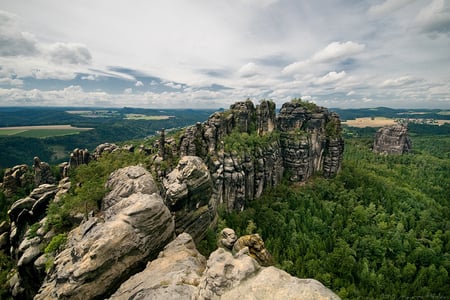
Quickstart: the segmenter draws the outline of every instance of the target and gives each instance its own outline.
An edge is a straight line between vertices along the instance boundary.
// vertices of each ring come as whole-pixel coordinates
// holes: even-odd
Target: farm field
[[[162,115],[153,115],[135,114],[127,114],[125,115],[127,120],[167,120],[174,116]]]
[[[352,127],[357,127],[361,128],[366,127],[381,127],[395,124],[396,122],[395,120],[391,118],[381,117],[377,117],[373,118],[369,117],[364,117],[360,118],[357,118],[353,120],[348,120],[344,122],[341,123]]]
[[[16,136],[25,137],[42,138],[67,135],[78,134],[82,131],[92,130],[94,128],[82,128],[74,127],[70,125],[50,125],[46,126],[44,125],[42,126],[28,126],[8,127],[4,127],[0,128],[0,136]]]

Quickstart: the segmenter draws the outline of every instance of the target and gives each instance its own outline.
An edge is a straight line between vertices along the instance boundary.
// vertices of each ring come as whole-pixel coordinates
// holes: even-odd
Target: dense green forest
[[[169,110],[130,108],[128,107],[112,110],[85,108],[75,108],[81,112],[89,112],[88,116],[78,114],[68,113],[67,110],[74,110],[74,108],[0,108],[0,127],[17,126],[56,125],[70,125],[78,127],[93,128],[93,130],[85,131],[78,134],[43,138],[34,138],[15,136],[0,136],[0,169],[20,164],[32,164],[34,156],[38,156],[41,160],[54,164],[68,160],[69,153],[76,148],[87,149],[91,151],[99,144],[107,142],[113,142],[117,143],[137,139],[142,139],[155,134],[158,130],[183,127],[206,120],[214,111],[210,110],[173,109]],[[171,116],[166,119],[127,119],[130,114],[146,116]]]
[[[371,139],[346,139],[343,169],[335,179],[315,178],[303,186],[293,186],[286,182],[267,192],[259,199],[251,202],[242,213],[222,214],[221,226],[233,227],[239,235],[253,231],[261,235],[281,268],[296,276],[317,279],[336,292],[344,299],[395,299],[410,297],[445,299],[450,297],[450,200],[449,196],[450,186],[450,136],[413,136],[414,153],[401,156],[380,156],[370,151]]]

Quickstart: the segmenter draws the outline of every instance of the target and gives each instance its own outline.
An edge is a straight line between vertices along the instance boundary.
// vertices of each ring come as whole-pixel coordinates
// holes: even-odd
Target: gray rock
[[[109,214],[109,218],[102,222],[91,224],[86,227],[80,226],[73,230],[69,235],[66,248],[55,258],[53,271],[48,275],[35,299],[57,299],[64,298],[87,299],[107,297],[127,278],[141,269],[144,262],[153,257],[173,238],[174,230],[173,220],[169,211],[158,194],[147,194],[137,193],[123,199],[109,208],[116,211]],[[122,206],[121,210],[114,209],[115,205]]]
[[[38,186],[42,184],[53,184],[56,182],[49,164],[45,162],[41,162],[41,161],[38,157],[34,157],[34,162],[33,166],[34,172],[34,180],[35,186]]]
[[[212,182],[209,170],[201,158],[194,156],[183,156],[180,160],[176,168],[164,178],[163,183],[165,190],[165,203],[173,213],[175,217],[176,234],[186,232],[192,235],[195,241],[200,241],[205,235],[208,229],[212,224],[216,216],[216,209],[210,204],[212,193]]]
[[[234,288],[240,284],[243,281],[255,275],[261,267],[256,261],[256,260],[245,254],[235,257],[228,251],[223,248],[219,248],[211,254],[207,262],[207,267],[201,279],[199,286],[199,290],[198,299],[219,299],[225,292]]]
[[[156,260],[151,261],[147,266],[145,270],[135,275],[121,285],[119,289],[112,295],[110,299],[163,299],[167,300],[190,299],[194,299],[197,293],[197,287],[200,280],[200,276],[204,269],[206,264],[206,260],[196,249],[193,239],[189,234],[183,233],[165,247]]]
[[[136,193],[148,194],[159,193],[159,189],[152,176],[146,169],[140,166],[130,166],[114,171],[110,176],[105,186],[111,191],[102,199],[102,210],[106,211],[124,198],[128,197],[133,194]]]
[[[379,129],[375,135],[373,147],[373,151],[376,153],[385,154],[401,154],[409,152],[412,150],[412,143],[410,138],[409,138],[406,125],[399,124],[395,124],[395,125],[383,127],[384,128]]]
[[[283,271],[274,267],[268,267],[262,269],[257,275],[244,281],[239,285],[223,293],[220,299],[226,300],[228,299],[232,300],[236,299],[245,300],[285,299],[300,300],[306,299],[311,300],[336,300],[340,299],[337,295],[317,281],[313,279],[301,279],[294,277]]]

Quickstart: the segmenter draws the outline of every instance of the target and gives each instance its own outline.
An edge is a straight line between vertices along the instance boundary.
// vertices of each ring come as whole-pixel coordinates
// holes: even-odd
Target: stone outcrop
[[[214,186],[214,203],[223,204],[229,210],[242,210],[247,202],[259,197],[264,190],[279,183],[284,174],[288,174],[292,181],[302,182],[307,180],[313,175],[319,173],[326,177],[331,177],[337,174],[341,167],[344,144],[342,139],[340,121],[338,115],[314,104],[297,101],[285,103],[276,117],[275,104],[270,101],[263,101],[255,107],[250,100],[232,104],[229,110],[215,113],[205,122],[186,128],[177,145],[169,145],[167,140],[160,144],[160,155],[169,157],[168,149],[178,149],[180,158],[186,155],[199,156],[206,162],[211,173]],[[240,144],[236,150],[230,143]],[[255,143],[259,136],[260,142]]]
[[[269,266],[274,264],[273,259],[271,255],[267,250],[261,237],[257,234],[252,234],[246,235],[240,237],[233,245],[233,252],[236,253],[242,252],[244,250],[246,254],[247,254],[256,260],[260,265],[265,266]]]
[[[28,166],[24,164],[18,165],[11,168],[5,169],[2,184],[1,182],[0,187],[3,191],[5,197],[9,198],[13,196],[19,190],[33,185],[34,180],[33,176],[30,171]]]
[[[145,262],[155,257],[162,248],[173,239],[174,231],[174,224],[171,214],[158,193],[153,192],[154,183],[141,183],[132,187],[133,194],[129,195],[130,190],[124,191],[125,185],[121,184],[112,187],[112,193],[118,197],[109,197],[108,203],[103,205],[103,217],[91,217],[69,233],[67,244],[63,251],[56,256],[53,269],[48,275],[35,299],[89,299],[104,298],[112,294],[122,282],[145,267]],[[140,178],[145,177],[153,181],[141,167],[129,167],[116,174]],[[120,178],[110,178],[109,182],[120,182]]]
[[[234,255],[224,248],[219,248],[211,254],[207,261],[196,249],[190,234],[183,233],[165,247],[156,260],[149,262],[145,270],[135,275],[121,285],[119,289],[109,299],[151,299],[155,300],[162,299],[166,300],[191,299],[306,299],[338,299],[340,298],[316,280],[310,279],[299,279],[290,275],[285,272],[274,267],[263,267],[244,251]]]
[[[194,299],[197,293],[197,288],[199,284],[201,275],[206,267],[206,258],[199,253],[191,236],[187,233],[183,233],[165,247],[160,253],[158,258],[148,263],[145,270],[135,275],[121,285],[119,289],[112,295],[110,299],[158,299],[173,300]]]
[[[374,138],[373,150],[375,153],[386,154],[401,154],[409,152],[412,150],[412,143],[410,138],[409,138],[406,125],[399,124],[395,124],[395,125],[384,127],[378,130]]]
[[[209,170],[201,158],[194,156],[183,156],[180,160],[176,168],[164,178],[163,183],[165,191],[165,203],[173,214],[175,219],[176,233],[179,234],[183,232],[187,232],[193,236],[197,243],[206,235],[207,229],[213,225],[216,215],[216,210],[211,200],[213,186]]]
[[[34,172],[34,182],[35,186],[38,186],[42,184],[55,184],[55,178],[53,175],[49,164],[40,160],[39,157],[34,157],[34,162],[33,166]]]
[[[288,102],[283,105],[277,118],[277,126],[281,133],[280,139],[285,171],[289,174],[292,181],[305,181],[317,172],[322,172],[325,177],[331,177],[337,174],[341,166],[343,149],[343,140],[340,134],[341,130],[339,117],[334,113],[330,113],[326,108],[313,106],[309,109],[303,102]]]
[[[70,170],[74,170],[75,169],[79,166],[84,164],[88,164],[91,160],[92,159],[90,154],[88,150],[86,149],[81,149],[75,148],[70,155],[69,162],[65,162],[59,165],[61,177],[65,177],[69,176],[69,174]]]

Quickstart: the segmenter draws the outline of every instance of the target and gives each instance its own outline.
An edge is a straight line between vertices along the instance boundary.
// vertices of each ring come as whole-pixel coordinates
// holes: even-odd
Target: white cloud
[[[248,63],[240,67],[238,71],[239,76],[242,77],[246,78],[247,77],[251,77],[257,75],[259,72],[259,68],[255,63],[251,62]]]
[[[335,82],[345,77],[346,76],[346,72],[344,71],[342,71],[338,73],[334,71],[330,72],[321,78],[319,78],[314,82],[317,84],[327,84]]]
[[[135,85],[136,87],[140,87],[144,85],[141,81],[136,81]]]
[[[411,0],[385,0],[385,1],[379,4],[371,6],[368,11],[368,14],[372,16],[382,16],[392,12],[402,7],[411,3]]]
[[[132,94],[133,92],[132,88],[127,88],[124,90],[124,94]]]
[[[382,82],[380,86],[385,88],[400,87],[408,85],[414,84],[420,81],[420,79],[414,78],[410,76],[402,76],[396,78],[386,79],[386,80]]]
[[[49,58],[53,63],[60,64],[90,64],[92,59],[91,53],[85,45],[74,43],[55,43],[48,48],[47,54]]]
[[[31,34],[27,32],[21,32],[17,26],[17,16],[7,12],[0,10],[0,56],[21,56],[34,55],[38,53],[38,50],[36,46],[36,41],[35,37]]]
[[[435,0],[421,10],[418,14],[415,19],[416,24],[420,26],[425,32],[438,33],[445,33],[450,34],[450,2],[442,0]]]
[[[346,58],[352,56],[361,52],[365,49],[365,45],[357,43],[350,41],[340,43],[342,42],[333,42],[328,45],[323,49],[315,54],[312,59],[318,62],[328,62]]]

